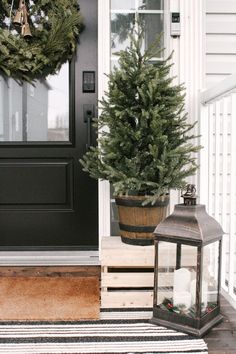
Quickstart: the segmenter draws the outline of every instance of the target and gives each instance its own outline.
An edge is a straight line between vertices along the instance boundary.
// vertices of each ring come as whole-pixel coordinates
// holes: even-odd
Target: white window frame
[[[101,100],[104,94],[108,87],[108,77],[104,74],[109,74],[110,70],[110,0],[98,0],[98,78],[99,76],[98,85],[98,100]],[[99,250],[101,250],[101,238],[104,236],[110,236],[110,186],[108,181],[99,180],[98,185],[99,205],[98,203],[99,217]]]
[[[164,22],[163,28],[164,34],[165,32],[165,24],[166,20],[165,15],[165,11],[164,9],[160,10],[140,10],[139,7],[139,0],[135,0],[135,8],[133,9],[110,9],[110,15],[115,14],[134,14],[136,19],[138,14],[159,14],[163,15],[163,24]],[[118,57],[111,54],[110,53],[110,58],[111,62],[115,62],[118,61]],[[156,58],[151,59],[154,61],[163,59],[163,57],[160,57]],[[165,39],[164,37],[164,42],[166,42]],[[163,2],[165,4],[166,4],[164,0]]]

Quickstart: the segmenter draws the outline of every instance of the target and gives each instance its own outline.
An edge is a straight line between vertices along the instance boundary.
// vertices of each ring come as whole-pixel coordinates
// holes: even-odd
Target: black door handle
[[[86,150],[88,150],[90,148],[91,144],[91,129],[92,115],[92,111],[89,110],[85,113],[87,113],[87,137]]]
[[[84,104],[83,107],[83,120],[86,125],[87,123],[87,127],[86,148],[87,151],[90,147],[92,142],[91,143],[92,137],[92,120],[94,116],[94,105],[92,104]]]

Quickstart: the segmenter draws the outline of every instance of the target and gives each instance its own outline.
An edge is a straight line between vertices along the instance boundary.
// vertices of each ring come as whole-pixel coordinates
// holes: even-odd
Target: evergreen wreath
[[[13,22],[13,18],[18,9],[19,4],[19,0],[0,0],[0,75],[11,77],[20,82],[24,81],[31,82],[38,79],[44,79],[50,74],[55,74],[65,62],[71,59],[76,49],[79,35],[83,28],[82,19],[77,0],[24,0],[28,10],[28,20],[32,34],[31,38],[27,39],[21,36],[14,27]]]

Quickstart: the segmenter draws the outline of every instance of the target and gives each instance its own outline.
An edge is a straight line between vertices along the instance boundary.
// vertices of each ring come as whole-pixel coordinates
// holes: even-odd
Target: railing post
[[[223,98],[223,105],[222,128],[222,176],[221,174],[222,182],[221,180],[222,186],[222,227],[225,233],[228,234],[229,228],[227,221],[227,202],[228,196],[227,192],[228,180],[228,126],[229,108],[228,110],[229,104],[229,96]],[[226,284],[226,270],[227,250],[226,246],[228,243],[228,235],[224,235],[222,243],[222,259],[221,278],[221,282],[222,288],[226,291],[228,291],[228,287]]]
[[[215,202],[214,205],[214,216],[218,222],[221,222],[220,217],[220,193],[220,151],[221,145],[220,141],[221,135],[220,127],[221,123],[221,107],[222,99],[221,101],[220,99],[216,101],[215,108],[215,119],[214,140],[214,144],[215,164],[214,169],[215,181],[214,192],[213,190]]]
[[[231,96],[231,143],[230,150],[231,154],[230,173],[231,177],[230,190],[230,221],[229,230],[230,234],[229,260],[229,294],[234,300],[236,297],[234,291],[235,269],[234,265],[235,261],[235,235],[236,227],[235,229],[236,200],[235,196],[236,192],[235,184],[236,176],[236,160],[235,162],[236,156],[236,93],[232,93]]]
[[[203,204],[208,205],[208,183],[209,179],[208,174],[209,165],[208,167],[209,157],[209,145],[208,147],[209,141],[208,137],[209,125],[209,110],[208,105],[202,105],[201,109],[200,126],[200,133],[201,135],[200,140],[200,144],[203,148],[200,150],[199,163],[199,187],[200,203]]]
[[[213,165],[214,159],[214,151],[215,153],[214,146],[214,140],[213,142],[214,134],[214,127],[215,119],[214,115],[215,109],[215,103],[210,103],[209,106],[209,116],[208,137],[208,203],[207,201],[208,209],[208,213],[211,215],[215,214],[214,213],[214,208],[213,203],[215,206],[215,197],[213,194],[213,182],[214,184],[213,178],[213,174],[214,170]]]

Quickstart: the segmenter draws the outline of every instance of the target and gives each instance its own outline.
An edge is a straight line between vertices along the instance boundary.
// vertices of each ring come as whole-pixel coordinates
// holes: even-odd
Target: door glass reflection
[[[130,44],[130,41],[129,34],[132,28],[135,21],[135,14],[125,14],[119,13],[121,14],[111,14],[111,54],[113,54],[121,50],[125,50]]]
[[[38,81],[33,85],[26,83],[20,85],[12,79],[7,79],[0,76],[0,142],[32,142],[69,141],[69,64],[65,63],[57,75],[49,76],[45,81]]]
[[[142,10],[159,10],[163,9],[163,0],[139,0],[139,9]]]

